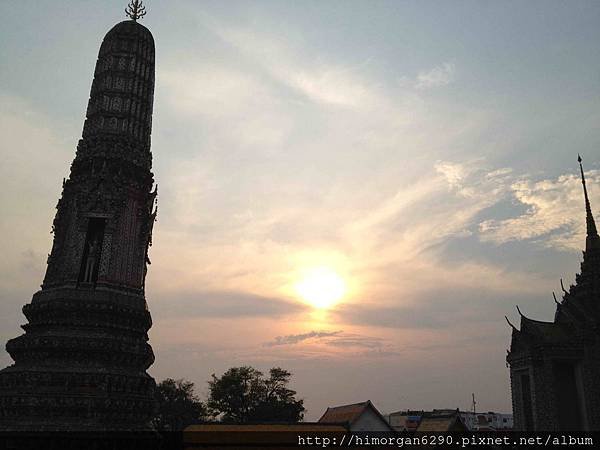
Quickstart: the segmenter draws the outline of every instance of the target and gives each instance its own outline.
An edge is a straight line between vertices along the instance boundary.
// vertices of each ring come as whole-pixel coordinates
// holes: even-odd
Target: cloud
[[[278,336],[272,341],[265,343],[264,346],[268,347],[284,345],[291,345],[299,343],[308,340],[313,339],[317,339],[339,335],[342,331],[313,331],[305,333],[290,335],[282,336]]]
[[[498,169],[492,169],[487,166],[483,160],[479,159],[474,160],[457,163],[458,162],[438,161],[434,166],[435,170],[445,178],[450,188],[461,196],[468,198],[483,200],[487,199],[486,204],[490,204],[501,200],[505,194],[514,178],[512,169],[506,167]]]
[[[491,286],[484,290],[476,290],[470,282],[465,285],[448,286],[444,279],[444,284],[449,287],[442,289],[428,286],[409,300],[400,296],[373,304],[359,305],[341,305],[334,313],[340,323],[391,329],[414,331],[422,330],[435,333],[444,333],[457,327],[463,327],[467,324],[497,323],[506,313],[510,305],[522,303],[524,298],[539,298],[539,290],[525,291],[519,287],[512,291],[499,285]],[[548,301],[548,307],[553,305]]]
[[[177,291],[172,293],[155,291],[152,296],[161,300],[153,305],[153,314],[168,318],[183,318],[187,319],[197,317],[220,318],[267,317],[275,318],[301,312],[306,308],[301,304],[271,297],[266,297],[245,292],[227,291],[208,291],[186,292]]]
[[[285,290],[298,268],[298,255],[306,252],[316,256],[304,264],[319,264],[318,255],[339,254],[342,267],[361,284],[372,276],[382,281],[394,270],[406,270],[422,265],[433,266],[428,260],[414,261],[423,252],[452,236],[467,234],[471,220],[487,203],[480,198],[475,205],[450,193],[444,176],[426,163],[479,127],[487,120],[471,110],[442,114],[433,97],[423,98],[411,88],[400,89],[374,77],[366,64],[349,64],[328,57],[315,60],[313,54],[300,51],[287,39],[275,39],[266,32],[203,21],[209,32],[220,39],[221,57],[217,59],[198,58],[198,51],[161,65],[162,98],[170,111],[156,130],[169,130],[169,136],[154,137],[155,159],[167,162],[157,177],[161,182],[162,217],[157,225],[149,287],[167,284],[170,290],[190,291],[190,286],[201,283],[205,290],[225,290],[291,297]],[[169,157],[160,157],[161,148],[169,148]]]
[[[373,349],[380,349],[385,346],[385,340],[381,338],[360,335],[360,334],[347,333],[347,334],[337,336],[333,339],[327,340],[327,345],[343,348],[364,348],[372,350]]]
[[[575,174],[566,174],[554,179],[546,179],[539,181],[524,179],[514,182],[510,187],[510,193],[514,201],[526,208],[525,212],[515,217],[510,217],[502,220],[492,219],[482,221],[479,225],[479,231],[482,240],[500,244],[515,241],[531,240],[543,246],[563,250],[580,250],[585,240],[585,211],[580,177]],[[593,204],[600,204],[600,171],[592,170],[586,173],[589,194]]]
[[[380,265],[391,265],[390,270],[400,273],[415,273],[418,280],[420,271],[426,269],[442,278],[444,272],[460,278],[459,271],[467,268],[443,266],[433,260],[440,246],[452,239],[471,235],[476,226],[478,216],[485,210],[503,198],[512,181],[509,169],[489,169],[481,159],[459,163],[439,160],[430,171],[408,186],[404,186],[387,198],[381,199],[344,228],[348,241],[358,241],[371,261],[375,260]],[[492,267],[488,268],[471,266],[469,270],[484,273],[498,272]],[[462,279],[472,279],[467,273]],[[386,272],[384,276],[392,276]]]
[[[499,245],[514,241],[530,241],[537,245],[562,251],[581,250],[585,237],[585,211],[580,177],[576,173],[564,174],[552,179],[535,180],[532,174],[515,174],[511,168],[505,167],[495,169],[486,166],[483,160],[473,160],[459,163],[444,161],[440,161],[435,164],[436,171],[444,177],[451,192],[465,199],[477,212],[471,219],[480,218],[474,230],[481,241]],[[593,205],[600,203],[600,170],[591,170],[586,173],[589,195]],[[490,210],[503,202],[509,202],[511,207],[503,209],[502,218],[484,218],[494,212]]]
[[[420,89],[426,89],[444,86],[450,84],[455,78],[456,68],[454,63],[450,62],[447,62],[430,70],[419,72],[416,79],[415,88]]]
[[[315,354],[327,354],[333,357],[368,357],[372,356],[379,357],[395,356],[401,353],[400,350],[383,338],[342,331],[310,331],[312,332],[282,336],[277,336],[274,340],[264,343],[262,347],[269,347],[274,349],[284,346],[286,347],[286,353],[296,355],[299,357],[314,357]],[[303,344],[301,347],[297,344]]]
[[[379,358],[396,357],[404,352],[402,349],[382,338],[362,335],[355,333],[347,333],[328,340],[325,344],[331,347],[343,350],[349,357],[358,358]]]
[[[292,43],[275,42],[271,36],[242,28],[234,28],[208,21],[207,26],[224,41],[241,53],[244,57],[260,67],[267,74],[269,79],[263,78],[263,82],[275,82],[292,90],[306,100],[317,103],[322,106],[333,106],[354,108],[382,100],[377,95],[375,89],[359,76],[356,68],[316,61],[300,61],[293,50],[288,46]]]

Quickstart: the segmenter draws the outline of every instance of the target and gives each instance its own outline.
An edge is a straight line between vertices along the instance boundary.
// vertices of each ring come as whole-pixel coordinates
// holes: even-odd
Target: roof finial
[[[584,173],[582,165],[582,158],[578,153],[578,161],[580,166],[581,176],[584,193],[586,212],[587,235],[586,242],[586,250],[590,249],[595,245],[593,244],[598,244],[599,239],[594,219],[592,213],[587,190]]]
[[[505,318],[510,327],[514,329],[515,331],[519,331],[510,321],[506,315]]]
[[[134,22],[146,15],[146,11],[144,6],[141,0],[131,0],[125,10],[127,16],[129,16]]]

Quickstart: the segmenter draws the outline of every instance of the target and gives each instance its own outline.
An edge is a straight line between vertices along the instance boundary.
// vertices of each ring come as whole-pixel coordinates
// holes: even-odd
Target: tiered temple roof
[[[586,217],[586,246],[583,256],[580,273],[576,274],[576,283],[567,290],[563,288],[562,301],[556,301],[556,308],[555,317],[553,322],[538,321],[527,317],[517,308],[521,317],[520,328],[516,328],[508,321],[513,329],[510,354],[518,353],[527,348],[541,344],[550,344],[556,347],[573,346],[574,342],[585,338],[585,334],[591,330],[598,330],[598,323],[600,319],[600,258],[600,240],[591,209],[581,157],[578,157],[584,194]]]

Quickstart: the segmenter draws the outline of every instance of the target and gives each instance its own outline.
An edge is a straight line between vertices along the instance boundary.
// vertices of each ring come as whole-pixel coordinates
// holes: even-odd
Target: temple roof
[[[568,341],[571,337],[567,328],[561,324],[553,322],[537,321],[521,315],[521,325],[520,332],[527,334],[533,337],[537,340],[556,343]]]
[[[586,215],[586,244],[580,273],[576,277],[576,282],[567,289],[560,283],[564,293],[562,303],[555,299],[556,305],[556,312],[553,322],[540,321],[528,318],[519,311],[521,318],[520,330],[506,320],[513,329],[510,353],[537,343],[565,344],[572,343],[583,330],[598,330],[597,325],[600,321],[600,242],[589,199],[581,157],[578,156],[582,182]]]

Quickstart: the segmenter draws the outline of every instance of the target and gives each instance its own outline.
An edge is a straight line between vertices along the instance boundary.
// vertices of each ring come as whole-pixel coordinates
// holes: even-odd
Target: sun
[[[346,284],[343,278],[331,268],[327,267],[317,267],[306,270],[302,275],[302,277],[295,285],[295,289],[298,295],[308,303],[318,309],[325,309],[331,307],[341,299],[346,292]]]

